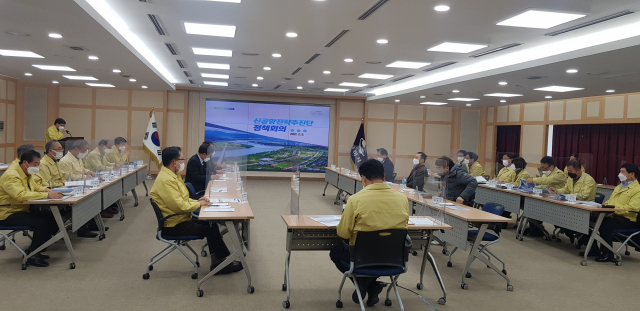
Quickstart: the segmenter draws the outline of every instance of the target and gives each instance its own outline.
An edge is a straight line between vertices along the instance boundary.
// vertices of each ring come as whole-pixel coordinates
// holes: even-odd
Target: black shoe
[[[615,261],[612,259],[614,258],[612,254],[608,252],[605,253],[595,259],[596,262],[611,262]]]
[[[378,296],[382,291],[386,285],[382,282],[375,281],[377,282],[372,282],[368,288],[367,293],[369,297],[366,303],[369,307],[373,306],[379,302],[379,298]]]
[[[588,257],[597,257],[601,256],[601,252],[595,248],[593,246],[589,252]],[[585,252],[581,252],[580,251],[579,256],[584,256]]]
[[[29,266],[42,267],[48,267],[49,265],[50,264],[36,255],[32,257],[28,259],[27,258],[27,263]]]
[[[533,230],[528,234],[532,237],[541,237],[545,235],[541,230]]]
[[[98,234],[90,231],[91,230],[86,229],[82,229],[77,231],[77,235],[78,237],[89,238],[93,238],[98,237]]]
[[[237,272],[243,270],[243,266],[241,262],[237,261],[233,261],[233,262],[229,264],[216,273],[215,275],[228,274]],[[212,264],[210,268],[210,271],[214,270],[219,264]]]
[[[88,230],[93,231],[100,231],[96,224],[91,224],[89,225],[88,226]],[[109,227],[106,227],[104,228],[105,232],[109,230]]]
[[[523,235],[525,235],[525,236],[530,234],[531,232],[531,228],[527,228],[523,231]]]
[[[33,256],[36,257],[37,257],[41,259],[46,260],[50,259],[50,256],[40,253],[37,254]]]

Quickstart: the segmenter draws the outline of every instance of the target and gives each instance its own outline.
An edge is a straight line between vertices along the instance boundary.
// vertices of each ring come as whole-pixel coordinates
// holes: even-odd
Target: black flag
[[[360,165],[368,159],[367,154],[365,136],[364,128],[364,124],[362,122],[361,125],[356,136],[356,138],[350,152],[352,166],[356,171]]]

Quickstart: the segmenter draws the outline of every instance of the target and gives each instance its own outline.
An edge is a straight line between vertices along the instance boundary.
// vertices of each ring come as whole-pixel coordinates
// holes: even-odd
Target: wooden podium
[[[63,153],[65,156],[67,152],[71,147],[74,140],[82,140],[85,138],[83,137],[66,137],[64,138],[59,140],[63,148]],[[66,147],[68,146],[69,148]]]

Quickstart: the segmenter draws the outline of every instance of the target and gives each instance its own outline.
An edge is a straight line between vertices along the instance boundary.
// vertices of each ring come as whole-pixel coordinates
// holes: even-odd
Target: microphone
[[[71,133],[69,132],[71,131],[66,130],[67,134],[69,134],[70,137],[73,137]]]

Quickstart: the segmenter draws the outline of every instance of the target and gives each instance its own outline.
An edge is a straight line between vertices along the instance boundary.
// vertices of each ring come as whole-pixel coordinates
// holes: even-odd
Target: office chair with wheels
[[[640,234],[640,223],[638,223],[638,212],[633,212],[637,214],[636,219],[636,228],[632,229],[621,229],[613,231],[613,236],[616,241],[623,243],[616,251],[616,253],[620,253],[619,252],[624,245],[625,248],[625,255],[628,256],[630,255],[628,248],[630,242],[634,247],[636,251],[640,251],[640,243],[632,239]]]
[[[22,232],[27,234],[24,234],[30,238],[32,236],[28,235],[28,231],[33,231],[33,229],[29,227],[25,226],[0,226],[0,242],[3,242],[0,246],[0,250],[6,250],[5,241],[8,241],[12,245],[25,257],[27,256],[26,252],[18,246],[15,242],[15,233]],[[25,263],[22,266],[22,270],[26,270],[27,267]],[[11,231],[7,234],[1,231]]]
[[[404,309],[396,284],[399,276],[407,271],[408,256],[412,246],[411,239],[408,237],[406,229],[391,229],[369,232],[359,232],[354,246],[349,245],[342,239],[344,247],[349,250],[350,262],[342,261],[343,266],[350,268],[343,275],[339,290],[339,297],[336,303],[336,307],[342,308],[341,294],[346,278],[349,277],[353,278],[361,309],[363,311],[366,309],[356,281],[357,277],[375,277],[386,276],[390,277],[391,285],[387,290],[385,305],[390,306],[392,305],[389,295],[392,287],[394,290],[401,310],[405,310]]]
[[[596,193],[595,198],[595,200],[594,201],[599,204],[603,204],[605,196],[605,195],[600,193]]]
[[[165,221],[170,218],[181,214],[174,214],[164,217],[157,204],[151,198],[150,200],[151,204],[157,217],[158,225],[156,238],[160,241],[169,244],[169,245],[152,257],[144,275],[143,274],[143,279],[147,280],[150,277],[149,272],[153,270],[153,265],[172,252],[177,249],[191,262],[195,269],[195,273],[191,275],[192,279],[198,279],[198,268],[200,265],[198,259],[198,255],[188,243],[189,241],[200,240],[204,239],[204,237],[198,236],[170,236],[162,234],[162,229],[163,231]],[[195,263],[189,256],[181,246],[186,246],[196,257]]]
[[[185,182],[185,186],[186,186],[189,192],[189,197],[192,199],[198,200],[200,198],[204,195],[206,190],[201,190],[203,191],[196,192],[195,189],[191,183],[187,182]]]

